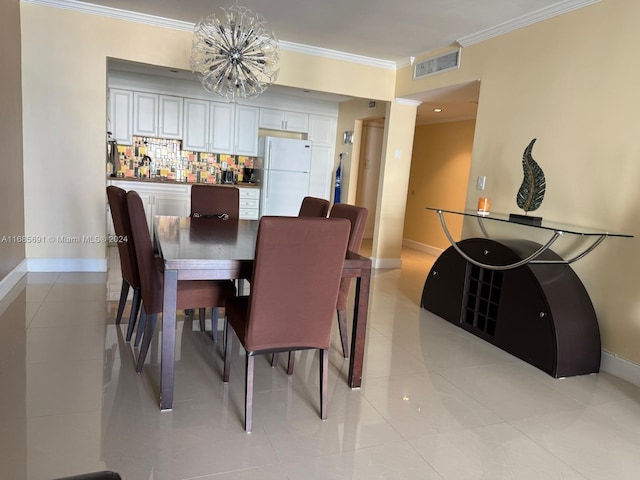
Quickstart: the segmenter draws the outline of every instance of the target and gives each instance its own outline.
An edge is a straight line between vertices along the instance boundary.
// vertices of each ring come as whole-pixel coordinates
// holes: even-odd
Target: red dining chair
[[[138,357],[136,371],[141,373],[152,338],[158,314],[162,313],[163,293],[163,267],[161,259],[155,255],[147,224],[141,197],[134,191],[129,191],[126,196],[127,204],[132,230],[132,234],[141,282],[142,310],[138,332],[144,327],[144,334]],[[235,296],[235,285],[229,280],[184,280],[178,282],[176,308],[180,310],[224,306],[225,300]]]
[[[122,276],[122,283],[116,319],[116,324],[120,325],[130,288],[133,288],[133,296],[126,337],[127,342],[131,340],[132,334],[137,321],[141,301],[139,272],[131,235],[131,226],[126,201],[126,191],[116,186],[107,186],[106,191],[116,236]]]
[[[239,219],[239,189],[235,187],[216,185],[196,185],[191,186],[191,216],[194,217],[226,216],[225,219]],[[211,317],[212,321],[212,338],[217,342],[218,320],[218,313],[217,308],[213,308]],[[201,331],[205,331],[206,309],[199,309],[199,318]]]
[[[344,218],[349,220],[351,225],[348,246],[348,251],[358,253],[361,247],[368,214],[368,209],[362,207],[340,203],[333,205],[328,218]],[[347,327],[347,306],[349,293],[352,281],[352,278],[343,278],[342,277],[336,306],[339,330],[344,358],[348,358],[349,353]]]
[[[252,288],[249,296],[229,298],[226,303],[227,328],[225,334],[223,381],[228,383],[230,374],[232,332],[236,333],[246,353],[245,431],[250,432],[252,428],[252,415],[254,364],[255,355],[285,351],[316,349],[320,350],[320,417],[325,420],[327,413],[328,357],[334,313],[346,252],[350,226],[346,220],[304,217],[275,217],[263,216],[260,221],[256,244],[254,266],[251,282]]]
[[[308,196],[303,198],[299,212],[298,216],[303,217],[326,217],[329,209],[330,204],[328,200],[320,198]]]

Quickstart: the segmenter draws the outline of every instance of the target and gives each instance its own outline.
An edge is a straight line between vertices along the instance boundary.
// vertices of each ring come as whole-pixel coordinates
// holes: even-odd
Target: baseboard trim
[[[19,264],[0,281],[0,299],[3,299],[28,271],[27,266],[27,260],[22,260]]]
[[[372,269],[397,269],[402,267],[402,258],[379,258],[371,257],[372,265]]]
[[[83,258],[31,258],[27,260],[27,272],[107,272],[107,259]]]
[[[426,253],[430,255],[438,257],[444,250],[440,248],[435,247],[412,240],[404,238],[403,241],[403,246]]]
[[[606,372],[640,387],[640,365],[637,364],[609,352],[603,350],[601,355],[601,370]]]

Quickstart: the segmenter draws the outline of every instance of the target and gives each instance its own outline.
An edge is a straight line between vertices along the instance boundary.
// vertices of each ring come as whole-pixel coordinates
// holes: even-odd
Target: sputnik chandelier
[[[219,95],[230,101],[234,101],[238,98],[248,99],[255,98],[267,89],[277,78],[279,70],[275,68],[279,59],[279,49],[277,40],[273,34],[265,29],[266,23],[263,17],[242,6],[233,5],[219,8],[223,13],[219,16],[211,15],[201,19],[194,27],[194,34],[190,61],[192,72],[198,76],[205,90]]]

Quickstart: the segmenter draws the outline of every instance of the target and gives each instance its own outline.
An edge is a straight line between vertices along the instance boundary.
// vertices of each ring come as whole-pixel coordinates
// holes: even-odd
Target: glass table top
[[[492,213],[485,215],[480,215],[474,210],[457,211],[430,207],[426,207],[427,210],[439,213],[444,213],[477,218],[481,224],[484,220],[501,222],[557,232],[585,236],[603,236],[632,238],[633,235],[608,231],[603,229],[576,226],[557,222],[553,222],[542,219],[541,223],[538,224],[521,222],[516,220],[510,219],[508,214]]]

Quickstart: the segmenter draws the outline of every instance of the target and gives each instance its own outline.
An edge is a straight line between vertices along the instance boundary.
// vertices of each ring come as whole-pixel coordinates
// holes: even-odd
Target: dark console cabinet
[[[422,307],[535,366],[557,378],[598,372],[600,367],[601,348],[598,324],[592,303],[581,281],[570,266],[551,250],[546,250],[537,260],[559,263],[529,263],[513,269],[499,270],[480,267],[465,260],[453,247],[449,247],[437,259],[426,280],[421,301]],[[470,258],[482,264],[496,266],[515,264],[540,248],[539,244],[526,240],[494,240],[483,238],[470,238],[457,244]]]

